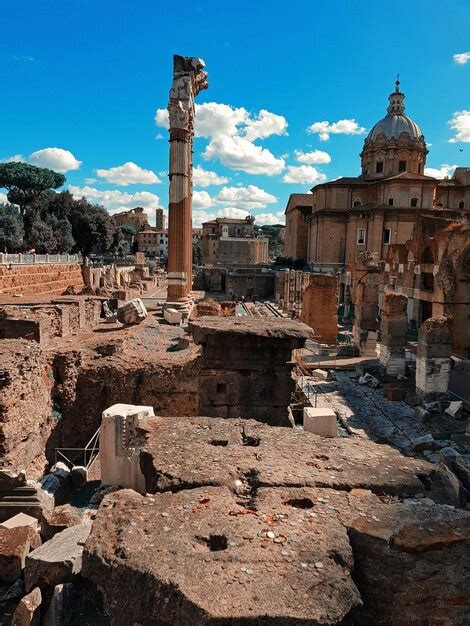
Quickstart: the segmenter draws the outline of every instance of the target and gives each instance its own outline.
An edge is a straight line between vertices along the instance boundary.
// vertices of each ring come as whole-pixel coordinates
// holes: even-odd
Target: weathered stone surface
[[[21,599],[13,615],[12,622],[11,621],[12,626],[39,626],[40,622],[40,607],[42,600],[42,595],[40,589],[36,587],[27,595]]]
[[[350,574],[352,556],[346,531],[335,519],[331,519],[327,532],[314,532],[321,527],[320,521],[277,500],[273,502],[269,493],[264,494],[255,509],[246,509],[226,487],[211,487],[146,498],[130,491],[121,491],[106,497],[99,512],[85,550],[83,574],[100,587],[113,624],[120,625],[143,622],[150,624],[266,624],[274,622],[281,624],[340,624],[351,608],[360,604],[360,597]],[[133,602],[127,601],[132,592]]]
[[[360,517],[353,523],[349,533],[354,554],[355,577],[364,602],[364,607],[357,618],[359,624],[386,624],[394,626],[398,624],[466,624],[470,609],[470,598],[468,594],[470,583],[469,569],[464,565],[470,546],[470,516],[464,511],[452,510],[447,507],[428,507],[414,502],[408,507],[397,505],[384,507],[371,519]]]
[[[0,528],[13,528],[26,526],[30,526],[33,530],[38,531],[38,520],[31,516],[27,515],[23,513],[18,513],[1,524],[0,523]]]
[[[55,586],[52,594],[52,598],[44,618],[44,622],[45,626],[72,626],[73,622],[73,615],[71,610],[73,606],[74,599],[74,589],[72,583],[66,583]]]
[[[277,429],[249,420],[228,420],[213,418],[177,418],[160,417],[144,419],[137,443],[140,448],[140,465],[145,478],[145,490],[150,493],[211,485],[228,486],[241,493],[260,487],[279,486],[322,486],[335,489],[367,488],[378,494],[383,493],[408,497],[422,493],[441,503],[458,504],[458,495],[444,470],[427,462],[402,456],[398,451],[388,446],[376,444],[366,439],[325,439],[298,429]]]
[[[250,318],[249,320],[236,318],[203,317],[190,321],[189,326],[196,343],[205,343],[209,337],[229,339],[229,337],[240,338],[254,336],[261,338],[276,339],[295,339],[299,340],[298,347],[303,346],[304,339],[313,338],[313,330],[305,324],[292,320],[276,318],[272,319]]]
[[[288,408],[295,385],[291,375],[293,350],[303,346],[306,339],[312,335],[313,330],[304,324],[290,320],[250,318],[241,320],[237,318],[202,317],[189,322],[195,342],[203,346],[201,362],[202,368],[199,383],[199,414],[227,418],[251,418],[276,426],[293,426]]]
[[[73,507],[69,503],[56,507],[50,515],[44,515],[41,521],[41,533],[44,541],[50,540],[53,536],[71,526],[75,526],[81,523],[81,518]]]
[[[119,491],[105,497],[85,547],[82,575],[99,586],[112,624],[144,623],[153,626],[164,624],[287,624],[416,624],[435,613],[440,617],[447,614],[449,624],[457,623],[468,608],[465,593],[469,572],[461,565],[468,543],[470,516],[467,512],[415,500],[402,503],[374,495],[370,490],[355,487],[349,491],[324,488],[262,487],[241,495],[232,488],[198,486],[177,492],[143,496],[131,491]],[[383,602],[396,589],[403,606],[404,621],[399,621],[400,609],[396,602]],[[451,588],[440,594],[439,585],[446,586],[446,575],[455,575]],[[429,608],[428,593],[434,594]]]
[[[0,583],[7,584],[15,582],[22,575],[22,571],[25,566],[25,560],[31,549],[37,548],[41,544],[41,540],[37,531],[30,526],[17,526],[19,527],[8,528],[0,527]]]
[[[68,528],[57,534],[50,540],[29,554],[26,560],[25,571],[25,579],[26,589],[30,590],[36,586],[52,586],[69,581],[81,571],[83,546],[90,532],[91,526],[84,523],[79,525]]]
[[[127,302],[118,308],[117,315],[118,321],[125,325],[140,324],[147,316],[147,311],[140,297]]]

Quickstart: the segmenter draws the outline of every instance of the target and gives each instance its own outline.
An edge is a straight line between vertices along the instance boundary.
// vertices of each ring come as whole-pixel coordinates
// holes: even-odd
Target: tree
[[[135,233],[134,229],[125,225],[119,226],[115,229],[111,246],[112,253],[122,257],[130,253],[131,248],[131,244],[129,242],[127,229],[129,228]]]
[[[56,251],[59,253],[69,253],[73,248],[75,244],[75,241],[72,234],[72,226],[67,218],[58,219],[53,213],[45,213],[43,221],[50,226],[54,234],[56,241]]]
[[[31,230],[28,236],[27,241],[28,245],[39,254],[47,254],[56,252],[57,246],[57,242],[53,230],[49,224],[40,220],[37,220],[32,223]]]
[[[23,226],[17,207],[10,204],[2,203],[0,206],[0,252],[13,252],[22,248],[23,241]]]
[[[75,241],[75,247],[85,257],[89,256],[94,249],[108,250],[113,241],[113,238],[116,227],[115,222],[111,218],[104,207],[91,204],[84,197],[79,200],[74,200],[68,218],[72,227],[72,234]]]
[[[5,163],[0,163],[0,187],[7,189],[7,197],[10,202],[16,204],[20,207],[20,214],[23,219],[27,207],[40,197],[39,196],[48,189],[56,189],[65,183],[65,177],[61,174],[57,173],[50,169],[37,167],[23,162],[9,162]]]

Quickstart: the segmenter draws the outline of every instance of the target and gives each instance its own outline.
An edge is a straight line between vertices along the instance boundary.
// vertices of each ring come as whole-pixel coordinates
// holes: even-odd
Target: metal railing
[[[0,265],[19,264],[80,264],[82,263],[82,256],[79,254],[46,254],[24,253],[13,254],[7,253],[0,253]]]
[[[60,462],[58,461],[64,462],[71,468],[78,465],[89,469],[99,453],[99,434],[100,430],[98,429],[89,441],[84,448],[55,448],[55,463]]]

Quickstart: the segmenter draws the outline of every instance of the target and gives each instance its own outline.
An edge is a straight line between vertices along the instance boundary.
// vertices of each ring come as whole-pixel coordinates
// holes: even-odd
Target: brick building
[[[411,238],[423,213],[433,212],[455,219],[470,211],[470,169],[458,167],[451,179],[440,180],[423,173],[428,151],[423,133],[417,123],[405,115],[404,98],[397,81],[395,89],[390,95],[387,113],[369,132],[361,153],[361,174],[356,177],[345,177],[313,187],[312,194],[292,194],[286,209],[286,235],[285,250],[286,256],[301,256],[305,248],[306,221],[307,225],[307,242],[306,259],[315,271],[336,270],[355,262],[366,251],[374,253],[378,261],[385,261],[389,247],[395,244],[403,244]],[[311,198],[311,213],[307,216],[299,200],[304,195]]]
[[[255,217],[249,216],[243,219],[218,218],[202,224],[201,249],[203,265],[237,265],[254,265],[268,262],[268,239],[264,237],[257,237],[254,228]]]
[[[308,218],[312,212],[312,202],[313,198],[312,194],[291,194],[285,211],[286,221],[284,248],[284,256],[296,259],[302,259],[306,260],[308,255],[308,237],[309,225]]]

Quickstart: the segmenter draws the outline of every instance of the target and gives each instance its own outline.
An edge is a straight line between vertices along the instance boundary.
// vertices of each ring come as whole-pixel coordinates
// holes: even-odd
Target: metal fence
[[[79,254],[38,254],[20,253],[16,254],[0,253],[0,265],[19,264],[64,264],[68,263],[73,264],[82,264],[82,256]]]

